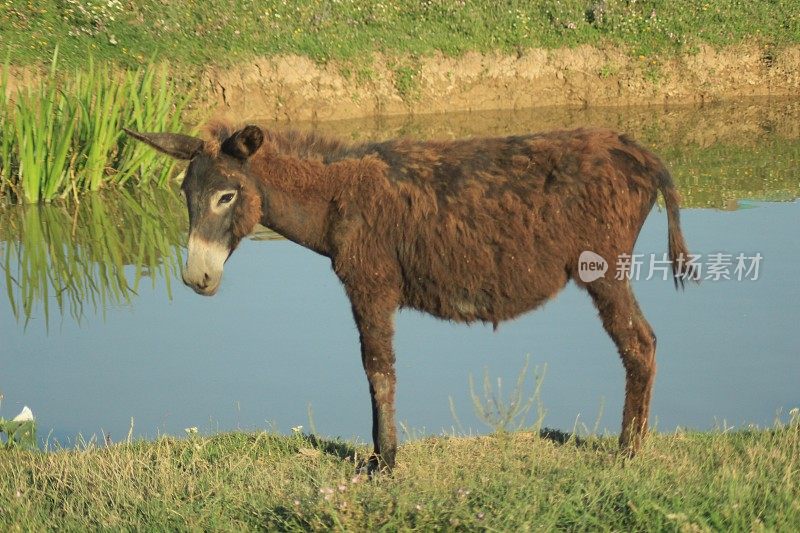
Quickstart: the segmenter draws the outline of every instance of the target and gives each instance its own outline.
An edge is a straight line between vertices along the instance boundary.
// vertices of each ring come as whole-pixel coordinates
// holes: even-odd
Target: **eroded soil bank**
[[[752,96],[796,96],[800,94],[800,45],[777,50],[753,45],[745,45],[718,50],[703,46],[694,54],[670,58],[634,57],[620,49],[600,49],[588,46],[555,50],[533,49],[510,55],[469,53],[459,58],[443,56],[399,60],[376,55],[369,64],[360,68],[335,62],[322,65],[300,56],[266,57],[230,68],[206,67],[199,79],[200,105],[211,112],[224,113],[241,120],[253,119],[286,121],[305,120],[327,120],[382,115],[527,108],[546,106],[590,106],[697,103]]]

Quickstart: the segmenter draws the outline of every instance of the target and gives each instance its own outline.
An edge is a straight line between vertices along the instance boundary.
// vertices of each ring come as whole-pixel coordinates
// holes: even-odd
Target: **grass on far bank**
[[[170,438],[44,453],[15,450],[0,452],[0,530],[87,529],[254,530],[472,530],[509,531],[529,529],[695,531],[798,531],[800,525],[800,419],[796,413],[788,424],[778,424],[772,429],[729,432],[652,434],[636,459],[626,462],[617,455],[616,437],[560,440],[563,434],[504,433],[483,437],[437,437],[413,441],[400,446],[396,472],[370,480],[355,473],[354,464],[369,451],[366,446],[303,435],[282,436],[268,433],[231,433],[208,437]]]
[[[60,46],[66,67],[82,64],[89,52],[99,60],[109,60],[121,66],[137,66],[152,56],[169,61],[174,68],[234,63],[258,56],[295,53],[322,62],[334,59],[361,60],[378,51],[390,56],[424,55],[439,51],[450,56],[470,51],[514,53],[531,47],[554,48],[581,45],[619,45],[637,55],[687,53],[704,44],[723,46],[756,41],[768,48],[800,43],[800,0],[777,0],[753,2],[737,0],[551,0],[534,3],[526,0],[424,0],[400,0],[376,2],[371,0],[296,0],[289,2],[282,0],[189,0],[122,2],[118,0],[1,0],[0,5],[0,44],[9,51],[12,63],[19,66],[45,64],[56,45]]]

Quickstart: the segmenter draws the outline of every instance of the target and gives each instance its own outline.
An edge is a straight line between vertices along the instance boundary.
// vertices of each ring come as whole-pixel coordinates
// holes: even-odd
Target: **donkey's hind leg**
[[[626,390],[620,439],[620,448],[631,456],[636,453],[647,430],[652,387],[656,370],[655,356],[656,346],[656,338],[650,326],[644,317],[634,296],[628,281],[608,280],[602,278],[586,285],[600,314],[604,327],[618,348],[626,373]]]

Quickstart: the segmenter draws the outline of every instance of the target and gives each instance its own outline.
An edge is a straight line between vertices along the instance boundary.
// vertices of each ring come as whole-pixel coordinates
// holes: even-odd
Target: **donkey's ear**
[[[200,139],[186,135],[169,133],[142,133],[123,128],[126,133],[132,137],[149,145],[159,151],[178,159],[187,160],[191,159],[203,148],[204,142]]]
[[[264,132],[258,127],[253,125],[249,125],[244,128],[236,132],[223,142],[221,146],[222,152],[238,159],[245,160],[255,153],[262,144],[264,140]]]

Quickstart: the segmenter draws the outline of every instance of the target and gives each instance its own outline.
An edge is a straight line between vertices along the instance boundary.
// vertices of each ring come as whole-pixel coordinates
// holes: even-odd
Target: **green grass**
[[[418,96],[417,94],[418,88],[416,78],[418,75],[417,69],[412,66],[406,65],[396,66],[394,70],[394,81],[395,87],[399,95],[406,101],[412,101]]]
[[[561,433],[542,434],[519,432],[480,437],[433,437],[408,442],[400,447],[396,472],[370,480],[356,473],[355,464],[369,452],[367,446],[304,435],[282,436],[270,433],[231,433],[206,437],[172,438],[41,452],[14,450],[0,452],[0,528],[5,530],[84,529],[205,530],[346,530],[350,531],[441,530],[512,531],[516,530],[695,531],[796,531],[800,524],[800,421],[796,414],[789,424],[778,424],[772,429],[729,432],[652,434],[635,460],[626,461],[616,454],[616,438],[600,437],[560,439]]]
[[[65,77],[57,72],[58,49],[55,50],[49,73],[36,84],[17,91],[6,90],[8,79],[8,64],[0,74],[0,199],[29,203],[48,201],[87,191],[96,191],[108,183],[124,184],[134,177],[140,185],[152,182],[164,184],[174,164],[140,143],[134,142],[122,133],[122,127],[127,126],[146,131],[177,131],[181,125],[181,112],[189,97],[185,94],[180,96],[164,70],[151,66],[121,71],[107,64],[97,66],[90,57],[84,66]]]
[[[370,0],[296,0],[289,2],[281,0],[190,0],[123,2],[112,0],[1,0],[0,5],[0,42],[11,51],[12,62],[21,65],[45,63],[56,44],[61,47],[67,65],[82,65],[88,53],[121,65],[136,66],[151,56],[168,58],[174,67],[235,63],[255,56],[295,53],[323,62],[333,59],[360,60],[376,51],[392,56],[410,56],[437,52],[455,56],[468,51],[493,51],[516,52],[524,48],[611,44],[625,47],[635,54],[690,52],[703,42],[717,47],[753,40],[771,48],[800,42],[800,3],[796,0],[747,1],[739,0],[636,0],[549,0],[544,2],[472,0],[401,0],[377,2]]]

